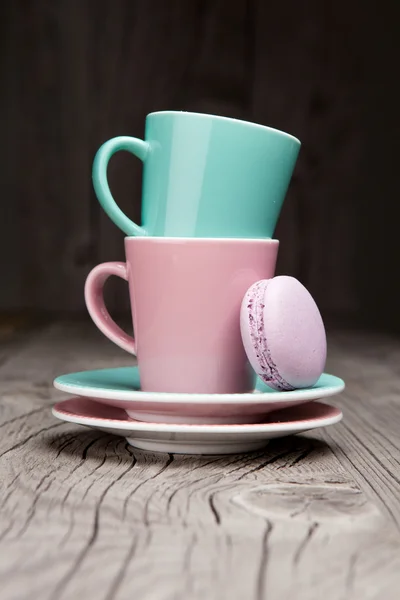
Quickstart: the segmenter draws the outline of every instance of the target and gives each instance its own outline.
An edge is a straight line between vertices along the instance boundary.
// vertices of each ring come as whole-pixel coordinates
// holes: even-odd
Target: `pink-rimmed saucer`
[[[262,423],[244,424],[183,424],[142,422],[129,418],[123,409],[101,404],[87,398],[75,397],[56,404],[52,411],[54,416],[64,421],[89,427],[124,437],[130,445],[139,449],[158,452],[189,454],[230,454],[247,452],[263,448],[270,439],[291,435],[338,423],[342,418],[342,412],[338,408],[318,402],[311,402],[271,413],[267,415]]]

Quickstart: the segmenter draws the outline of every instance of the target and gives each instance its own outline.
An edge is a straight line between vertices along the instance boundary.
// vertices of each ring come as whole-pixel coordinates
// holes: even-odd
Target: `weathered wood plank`
[[[0,366],[0,481],[0,538],[2,599],[26,598],[27,589],[34,598],[66,600],[82,596],[121,600],[135,596],[145,599],[195,598],[274,599],[294,597],[302,599],[341,598],[361,600],[396,599],[400,582],[400,507],[399,374],[400,343],[394,339],[360,333],[331,335],[329,369],[347,378],[347,391],[335,400],[346,411],[344,423],[326,431],[274,441],[264,452],[228,457],[199,457],[147,454],[128,447],[125,440],[54,420],[48,408],[61,395],[50,387],[53,376],[69,370],[131,363],[131,359],[105,340],[92,326],[84,323],[52,325],[31,338]]]
[[[325,10],[317,0],[311,0],[306,11],[300,3],[292,7],[289,14],[284,3],[271,6],[264,2],[256,2],[255,67],[253,89],[253,114],[256,121],[287,131],[299,137],[302,143],[298,161],[276,234],[281,241],[279,261],[280,270],[300,278],[313,294],[323,311],[356,313],[358,301],[354,277],[356,270],[354,251],[354,233],[358,225],[362,184],[365,176],[363,158],[367,132],[359,106],[365,99],[362,63],[366,46],[359,42],[364,34],[365,18],[353,3],[337,2],[333,10]],[[357,13],[358,26],[353,27]]]
[[[104,2],[103,6],[106,24],[92,20],[91,38],[94,44],[92,60],[100,78],[95,91],[101,108],[97,128],[92,131],[95,149],[108,138],[123,134],[143,137],[145,115],[156,110],[191,110],[245,118],[247,109],[246,41],[243,24],[246,13],[246,0],[237,0],[230,4],[230,12],[226,14],[226,2],[183,2],[178,0],[166,3],[161,0],[136,0],[133,8],[119,0],[112,3]],[[119,154],[110,164],[110,185],[119,204],[126,214],[140,222],[141,162],[130,155]],[[96,236],[97,257],[99,261],[124,259],[123,236],[103,211],[98,210]],[[129,307],[127,292],[119,282],[112,282],[108,289],[109,305],[120,311]],[[99,63],[98,56],[105,56],[105,63]],[[103,34],[105,26],[109,35]],[[149,20],[149,13],[156,16]]]
[[[82,305],[82,288],[87,269],[87,254],[91,239],[90,204],[89,200],[90,180],[89,176],[88,135],[89,122],[86,54],[87,26],[86,3],[61,1],[57,3],[39,0],[34,4],[16,1],[14,9],[16,19],[16,46],[13,65],[18,74],[18,92],[14,114],[19,133],[13,143],[17,150],[19,176],[14,183],[18,210],[22,268],[19,301],[24,307],[63,310],[75,310]]]
[[[146,112],[164,108],[197,110],[247,118],[292,132],[303,141],[298,165],[277,231],[281,243],[279,270],[299,277],[313,292],[324,313],[353,314],[391,326],[398,321],[395,269],[398,204],[392,200],[396,186],[397,111],[398,99],[391,83],[398,61],[396,4],[380,12],[359,3],[339,1],[327,9],[315,0],[308,2],[306,11],[299,2],[288,11],[284,3],[271,5],[260,0],[208,1],[160,0],[38,1],[33,4],[17,0],[1,4],[2,84],[1,109],[4,119],[0,185],[3,201],[0,222],[0,252],[5,257],[0,306],[71,311],[84,310],[82,287],[86,274],[96,262],[123,258],[123,236],[102,212],[91,189],[91,164],[96,150],[105,139],[123,133],[141,136]],[[140,219],[141,164],[129,156],[121,156],[110,164],[110,182],[119,204],[133,218]],[[110,286],[110,307],[127,309],[127,295],[116,282]],[[370,274],[380,273],[380,292],[371,293]]]
[[[0,148],[0,252],[2,259],[2,280],[0,292],[0,310],[17,309],[23,305],[21,296],[22,272],[22,264],[23,254],[19,237],[19,199],[15,192],[15,183],[21,175],[18,165],[18,149],[15,142],[20,133],[19,124],[17,117],[17,105],[16,98],[18,91],[18,82],[13,60],[17,49],[17,29],[15,3],[5,2],[0,5],[0,80],[1,84],[0,105],[0,113],[2,117],[2,141]]]

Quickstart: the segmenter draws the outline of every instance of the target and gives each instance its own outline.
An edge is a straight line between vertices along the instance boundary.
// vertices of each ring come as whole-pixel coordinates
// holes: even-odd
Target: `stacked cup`
[[[122,136],[106,142],[99,150],[94,161],[93,180],[97,197],[110,218],[125,234],[126,261],[100,264],[89,273],[85,287],[86,306],[97,327],[114,343],[137,357],[138,366],[66,374],[55,379],[56,388],[79,397],[61,402],[53,408],[53,414],[63,420],[123,435],[133,447],[166,452],[219,454],[248,451],[263,447],[268,439],[332,424],[342,419],[339,409],[313,401],[342,391],[344,382],[322,372],[326,354],[326,337],[319,311],[306,289],[293,278],[274,277],[279,242],[272,238],[301,144],[291,135],[260,125],[217,116],[169,111],[147,115],[145,140]],[[110,158],[119,150],[129,151],[143,161],[142,225],[134,224],[117,206],[107,182],[107,169]],[[113,321],[104,303],[103,286],[112,274],[128,281],[134,333],[132,338]]]
[[[279,242],[272,238],[300,148],[300,142],[293,136],[271,128],[230,118],[185,112],[164,111],[149,114],[146,119],[145,140],[124,136],[109,140],[98,150],[93,167],[93,183],[99,201],[110,218],[125,234],[126,263],[104,263],[94,268],[88,276],[85,288],[86,305],[95,324],[111,340],[125,350],[137,356],[142,392],[206,394],[238,394],[253,391],[255,384],[255,373],[250,367],[241,337],[239,316],[241,303],[248,288],[258,280],[269,279],[274,276]],[[143,161],[142,209],[142,225],[135,224],[121,211],[111,193],[107,179],[107,169],[110,158],[120,150],[128,151]],[[110,274],[128,280],[135,338],[128,335],[111,319],[103,300],[103,286]]]

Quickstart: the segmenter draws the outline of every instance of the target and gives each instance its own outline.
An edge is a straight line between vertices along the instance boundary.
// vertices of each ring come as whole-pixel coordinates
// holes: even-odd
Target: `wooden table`
[[[400,598],[400,341],[366,333],[331,333],[328,371],[346,379],[346,391],[331,401],[345,410],[343,423],[321,431],[271,442],[266,450],[246,455],[223,457],[198,457],[144,453],[128,447],[124,439],[57,421],[50,412],[52,403],[67,396],[51,388],[54,376],[70,371],[130,364],[130,358],[107,341],[89,323],[59,323],[4,337],[0,342],[0,483],[0,600],[176,600],[270,600],[396,599]]]

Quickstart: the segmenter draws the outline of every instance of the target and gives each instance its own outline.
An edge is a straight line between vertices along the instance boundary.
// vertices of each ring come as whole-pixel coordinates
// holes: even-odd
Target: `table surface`
[[[56,420],[49,409],[54,402],[68,396],[53,389],[52,378],[65,372],[132,364],[130,357],[105,340],[90,323],[60,322],[0,335],[0,575],[2,600],[132,599],[145,600],[262,600],[398,599],[400,592],[400,340],[361,332],[335,332],[328,337],[329,351],[327,371],[346,379],[346,391],[329,401],[345,411],[342,423],[320,431],[273,441],[262,452],[224,457],[209,457],[154,454],[132,449],[124,439]]]

